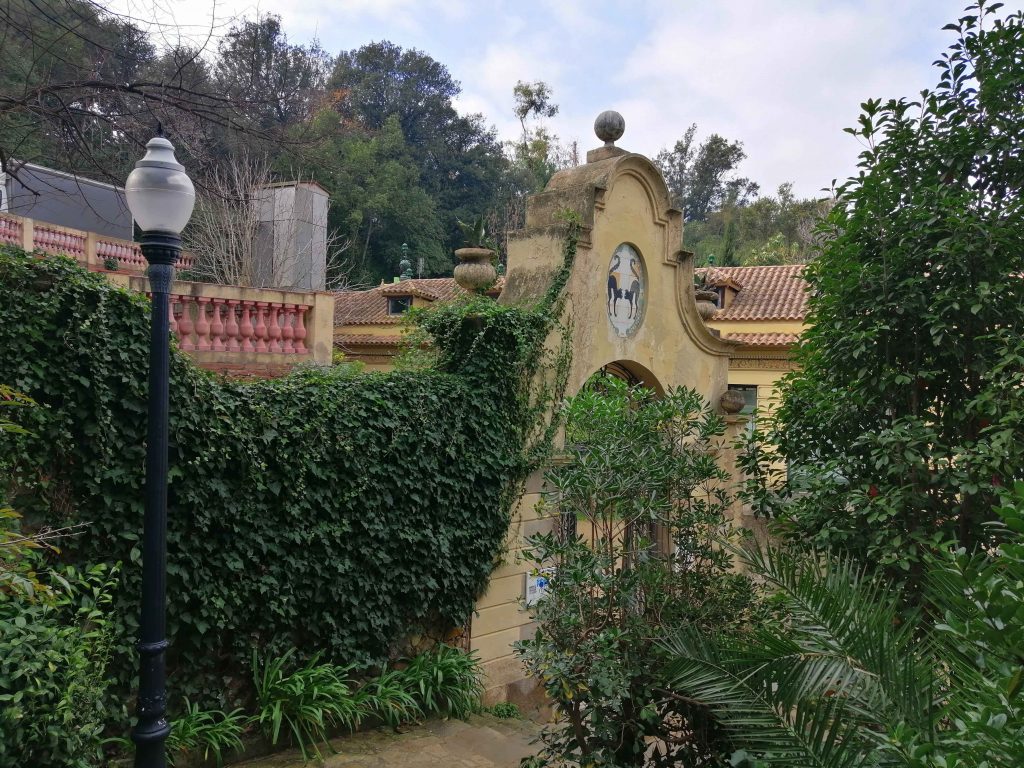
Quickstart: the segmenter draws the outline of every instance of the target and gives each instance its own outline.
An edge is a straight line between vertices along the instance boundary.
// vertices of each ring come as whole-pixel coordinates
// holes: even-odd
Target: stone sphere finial
[[[598,138],[605,142],[605,146],[613,146],[615,141],[619,139],[623,135],[625,128],[625,122],[623,117],[619,112],[612,110],[606,110],[598,115],[594,124],[594,129]]]

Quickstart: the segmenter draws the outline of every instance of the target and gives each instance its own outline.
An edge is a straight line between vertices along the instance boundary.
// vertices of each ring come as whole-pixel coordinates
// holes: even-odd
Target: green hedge
[[[172,352],[168,564],[171,685],[176,691],[221,698],[225,677],[243,679],[252,647],[275,654],[291,647],[340,662],[371,666],[384,660],[410,631],[457,626],[466,620],[500,553],[515,483],[526,471],[523,443],[533,409],[521,389],[547,327],[543,310],[513,310],[477,302],[445,317],[458,328],[441,334],[443,321],[433,320],[442,355],[436,369],[355,376],[341,369],[308,368],[281,379],[246,383],[223,380],[195,367],[183,353]],[[63,258],[39,259],[7,247],[0,248],[0,381],[28,394],[42,405],[24,413],[31,436],[6,437],[0,467],[11,480],[11,502],[31,520],[55,526],[87,522],[84,534],[63,541],[61,558],[78,564],[124,561],[122,585],[114,596],[120,657],[131,658],[138,611],[140,538],[142,526],[149,302],[142,296],[121,290]],[[121,681],[131,683],[135,663],[122,661]],[[443,345],[464,344],[462,353]]]

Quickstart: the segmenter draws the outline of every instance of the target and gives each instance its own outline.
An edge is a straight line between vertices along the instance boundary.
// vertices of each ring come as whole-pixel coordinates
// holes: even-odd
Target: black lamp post
[[[190,218],[195,200],[195,192],[191,181],[175,158],[173,145],[158,132],[158,136],[148,141],[146,156],[138,162],[126,181],[127,204],[142,231],[141,250],[149,265],[148,273],[152,295],[147,445],[142,568],[142,585],[139,644],[140,670],[136,725],[131,734],[136,745],[135,768],[162,768],[166,766],[165,741],[171,729],[166,717],[165,663],[166,639],[166,536],[167,512],[169,352],[169,293],[181,247],[180,233]]]

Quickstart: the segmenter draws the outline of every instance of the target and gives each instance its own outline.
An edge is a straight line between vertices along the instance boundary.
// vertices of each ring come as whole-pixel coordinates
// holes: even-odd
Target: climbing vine
[[[346,366],[300,368],[282,379],[248,382],[226,380],[199,369],[180,351],[171,352],[168,582],[171,683],[175,690],[224,705],[243,695],[250,652],[279,653],[288,648],[348,665],[373,666],[389,658],[412,631],[442,633],[465,622],[490,573],[504,538],[517,489],[542,452],[539,444],[551,434],[550,407],[567,351],[556,352],[552,369],[545,342],[558,326],[559,290],[531,308],[506,307],[481,297],[441,307],[419,318],[437,353],[432,368],[372,374],[355,374]],[[124,562],[113,600],[115,670],[123,686],[131,685],[140,573],[149,303],[62,258],[39,259],[7,246],[0,249],[0,381],[32,397],[40,407],[24,410],[26,433],[4,435],[0,471],[10,502],[34,526],[84,525],[83,533],[63,543],[60,558],[73,563]],[[563,287],[575,253],[578,226],[570,224],[557,284]],[[538,371],[550,369],[552,383],[535,387]]]

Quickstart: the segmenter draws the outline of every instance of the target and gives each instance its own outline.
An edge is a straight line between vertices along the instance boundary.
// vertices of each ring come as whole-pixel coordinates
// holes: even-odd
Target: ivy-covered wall
[[[531,461],[523,446],[541,409],[524,391],[551,322],[547,307],[521,311],[478,299],[440,312],[423,323],[438,342],[439,362],[430,369],[353,376],[344,369],[304,369],[282,379],[243,383],[223,380],[198,369],[181,352],[171,352],[168,579],[171,686],[218,699],[226,677],[244,680],[252,648],[320,653],[337,662],[370,665],[381,662],[409,632],[458,626],[467,618],[499,555],[517,482]],[[124,561],[116,609],[121,622],[118,656],[130,660],[138,613],[148,358],[148,300],[115,288],[66,259],[37,259],[13,248],[0,248],[0,379],[40,403],[21,415],[30,435],[5,438],[0,465],[9,499],[33,524],[84,526],[61,542],[61,558],[78,563]],[[124,664],[122,682],[131,683],[135,663]]]

